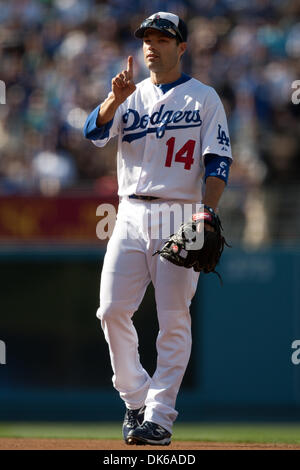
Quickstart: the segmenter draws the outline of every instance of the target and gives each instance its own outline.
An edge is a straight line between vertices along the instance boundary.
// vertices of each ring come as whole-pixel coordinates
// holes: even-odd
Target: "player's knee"
[[[101,304],[97,311],[96,315],[99,319],[101,322],[101,324],[112,322],[118,319],[123,312],[123,308],[121,304],[114,302],[107,302],[109,303]]]

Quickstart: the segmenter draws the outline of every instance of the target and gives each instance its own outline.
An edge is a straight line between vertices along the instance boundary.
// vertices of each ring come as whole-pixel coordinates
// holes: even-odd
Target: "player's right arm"
[[[112,90],[106,100],[93,111],[87,118],[84,128],[84,136],[93,141],[94,144],[98,146],[102,146],[106,144],[109,139],[118,133],[119,120],[115,119],[118,109],[127,98],[135,91],[136,87],[133,81],[133,57],[129,55],[127,63],[127,69],[123,71],[112,79]]]
[[[104,102],[100,108],[97,120],[97,126],[99,127],[107,123],[112,120],[118,107],[135,91],[136,87],[133,81],[133,57],[129,55],[127,65],[127,70],[123,70],[123,71],[112,79],[112,91],[108,98]]]

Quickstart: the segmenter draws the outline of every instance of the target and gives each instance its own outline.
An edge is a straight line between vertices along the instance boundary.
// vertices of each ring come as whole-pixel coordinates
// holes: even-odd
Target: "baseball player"
[[[100,305],[97,313],[108,344],[113,372],[113,384],[126,406],[122,435],[127,444],[169,445],[171,441],[173,423],[179,413],[175,409],[176,398],[189,360],[191,348],[191,323],[189,307],[197,286],[199,272],[172,264],[160,256],[152,255],[163,246],[163,237],[150,237],[155,223],[160,230],[161,219],[151,217],[160,203],[169,208],[175,203],[180,205],[203,203],[207,212],[216,210],[227,181],[232,157],[225,113],[219,97],[214,89],[181,72],[181,58],[187,48],[187,26],[177,15],[167,12],[158,12],[145,20],[134,33],[142,42],[145,63],[151,76],[137,84],[134,83],[133,56],[128,57],[127,68],[112,79],[112,89],[107,98],[88,116],[84,129],[84,136],[101,148],[114,136],[118,137],[117,161],[119,206],[115,228],[108,243],[101,276]],[[152,378],[140,363],[137,334],[131,318],[142,301],[146,289],[151,280],[154,286],[159,328],[157,340],[157,366]],[[129,235],[124,238],[124,229]],[[210,225],[207,230],[215,230]]]

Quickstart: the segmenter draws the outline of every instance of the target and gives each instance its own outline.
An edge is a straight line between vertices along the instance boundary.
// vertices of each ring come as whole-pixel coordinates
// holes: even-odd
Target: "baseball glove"
[[[157,250],[153,255],[158,254],[172,263],[187,268],[192,268],[197,272],[203,271],[204,273],[208,273],[212,272],[218,275],[221,282],[223,282],[218,272],[214,270],[219,261],[225,245],[229,246],[221,232],[223,230],[220,219],[210,207],[205,205],[204,208],[207,211],[193,214],[191,221],[181,225],[176,233],[170,236],[169,240],[165,244],[161,250]],[[198,248],[194,249],[193,244],[197,239],[197,227],[201,220],[213,227],[214,231],[206,230],[204,225],[203,244]]]

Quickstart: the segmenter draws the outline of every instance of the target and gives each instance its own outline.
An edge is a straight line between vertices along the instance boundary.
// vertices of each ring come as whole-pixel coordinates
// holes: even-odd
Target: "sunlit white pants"
[[[100,306],[97,312],[108,344],[113,372],[113,384],[129,409],[136,409],[146,404],[145,420],[155,422],[172,432],[172,425],[178,414],[175,408],[176,398],[190,357],[191,347],[191,323],[189,307],[196,288],[199,274],[192,269],[188,269],[174,265],[157,255],[152,257],[155,250],[162,248],[163,238],[153,239],[153,225],[157,224],[156,230],[161,228],[161,221],[154,217],[148,220],[149,214],[153,215],[156,209],[152,202],[124,198],[120,202],[116,224],[111,238],[108,243],[101,276],[100,299]],[[159,326],[159,333],[157,339],[157,367],[152,379],[141,365],[138,350],[138,337],[131,318],[143,299],[147,287],[151,280],[154,286]],[[174,232],[172,225],[167,236]],[[129,236],[125,238],[126,231]]]

